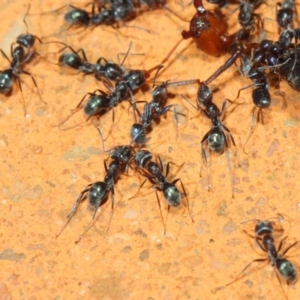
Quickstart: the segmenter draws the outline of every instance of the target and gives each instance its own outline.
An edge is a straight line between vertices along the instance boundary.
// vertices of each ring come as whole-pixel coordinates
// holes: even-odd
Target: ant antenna
[[[152,87],[156,86],[155,85],[156,80],[158,73],[158,72],[165,66],[161,65],[157,68],[157,71],[156,71],[153,83],[153,86]]]
[[[28,32],[28,25],[26,21],[26,17],[28,16],[31,6],[31,5],[29,2],[27,11],[23,19],[24,25],[25,23],[27,30],[27,34]]]
[[[120,65],[121,66],[122,66],[127,58],[132,47],[132,43],[133,44],[131,40],[128,48],[128,49],[122,62]]]

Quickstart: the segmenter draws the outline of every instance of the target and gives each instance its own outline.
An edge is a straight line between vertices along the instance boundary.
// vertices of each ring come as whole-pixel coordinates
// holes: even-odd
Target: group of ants
[[[127,173],[129,169],[136,169],[145,179],[137,193],[148,180],[154,188],[162,220],[163,220],[158,192],[160,191],[167,202],[168,208],[181,206],[182,198],[188,199],[186,191],[180,177],[170,182],[168,176],[171,162],[164,168],[161,158],[157,158],[145,147],[152,124],[169,111],[173,111],[176,120],[178,123],[178,113],[175,105],[167,105],[168,95],[168,87],[195,84],[199,85],[196,98],[196,107],[183,94],[182,97],[211,120],[211,128],[201,140],[201,153],[203,160],[207,163],[206,148],[215,153],[227,152],[230,167],[230,158],[227,150],[231,142],[235,147],[235,141],[229,130],[221,120],[228,102],[234,105],[234,100],[225,100],[221,110],[213,101],[213,90],[208,86],[231,66],[240,60],[239,72],[253,83],[243,88],[239,92],[247,88],[253,87],[252,95],[253,105],[251,130],[254,126],[255,112],[258,108],[257,121],[263,122],[263,110],[271,106],[270,86],[278,86],[281,80],[285,80],[295,91],[300,91],[300,64],[298,60],[298,41],[300,37],[300,28],[293,28],[297,18],[296,2],[292,0],[286,0],[276,5],[276,19],[279,30],[279,38],[275,41],[264,39],[258,43],[251,41],[258,28],[264,28],[264,22],[255,11],[262,5],[267,5],[263,0],[207,0],[212,4],[218,5],[214,11],[206,10],[202,0],[193,0],[189,5],[193,4],[197,12],[190,21],[190,29],[182,31],[182,37],[160,64],[148,70],[132,70],[122,66],[130,52],[130,46],[122,62],[115,63],[100,57],[95,64],[89,62],[83,49],[75,50],[69,45],[62,42],[44,42],[38,37],[29,33],[19,35],[11,47],[11,61],[1,49],[2,55],[10,62],[10,68],[0,71],[0,94],[9,94],[15,80],[21,90],[25,115],[26,111],[20,76],[27,75],[31,77],[41,99],[41,95],[34,77],[23,66],[30,62],[35,55],[39,55],[34,47],[37,41],[42,44],[57,43],[63,46],[59,58],[59,65],[76,70],[85,75],[94,75],[96,79],[102,83],[109,92],[98,89],[91,93],[87,93],[68,117],[57,126],[61,127],[75,112],[82,109],[87,119],[100,117],[110,110],[114,118],[114,109],[121,102],[128,101],[134,113],[135,121],[131,128],[131,142],[127,145],[117,146],[109,150],[110,163],[104,162],[106,174],[104,180],[88,184],[79,195],[72,210],[67,217],[67,221],[57,236],[61,234],[75,214],[81,202],[87,199],[90,208],[94,210],[92,219],[77,243],[96,221],[98,211],[111,193],[112,207],[109,224],[111,220],[114,207],[114,186],[120,175]],[[167,5],[165,0],[96,0],[85,7],[91,6],[91,10],[78,8],[72,5],[67,5],[52,12],[58,12],[68,7],[68,11],[63,18],[72,27],[107,25],[115,27],[125,24],[139,14],[156,9],[164,9],[176,15]],[[175,82],[164,82],[155,86],[157,74],[181,42],[192,37],[197,48],[209,55],[217,57],[223,54],[230,54],[229,59],[204,81],[197,79]],[[255,260],[248,264],[234,281],[216,289],[220,290],[240,279],[248,268],[255,262],[270,261],[280,282],[280,277],[284,278],[288,284],[296,281],[297,277],[296,267],[284,257],[290,249],[300,242],[299,240],[288,247],[280,254],[287,237],[283,238],[277,248],[275,244],[274,231],[274,221],[266,220],[256,220],[255,235],[250,235],[269,257]],[[228,35],[226,19],[222,14],[223,7],[236,4],[231,14],[238,10],[238,18],[239,28],[235,33]],[[152,101],[148,102],[135,100],[134,95],[146,82],[153,71],[156,71],[153,84]],[[26,19],[30,9],[30,5],[23,21],[27,28]],[[138,109],[139,103],[144,103],[143,112]],[[104,146],[104,141],[100,128],[97,128],[101,137]],[[176,187],[177,182],[181,185],[182,192]],[[186,200],[189,213],[193,222],[189,207],[188,200]],[[166,228],[164,223],[164,233]]]

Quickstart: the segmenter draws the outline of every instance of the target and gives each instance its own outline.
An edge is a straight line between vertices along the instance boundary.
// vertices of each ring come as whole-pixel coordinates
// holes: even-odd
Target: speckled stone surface
[[[150,151],[161,156],[164,162],[172,161],[182,167],[171,166],[171,178],[181,178],[188,194],[193,224],[185,204],[180,208],[171,208],[169,212],[161,194],[162,211],[167,230],[165,234],[154,190],[145,185],[137,197],[133,198],[143,180],[130,169],[129,176],[122,176],[115,187],[115,207],[109,231],[106,232],[111,210],[111,199],[104,205],[95,224],[79,243],[75,244],[93,216],[85,200],[80,206],[77,213],[60,236],[56,238],[79,193],[89,184],[105,177],[103,162],[108,156],[103,152],[100,137],[92,121],[86,122],[82,110],[75,114],[60,129],[56,125],[69,115],[86,93],[105,88],[92,77],[79,74],[70,74],[53,63],[57,62],[59,45],[37,45],[37,49],[45,59],[36,58],[24,68],[34,76],[46,104],[41,102],[29,76],[21,76],[27,114],[24,118],[21,93],[16,83],[9,98],[0,94],[0,200],[1,204],[0,217],[0,299],[117,299],[167,299],[284,299],[284,295],[271,264],[256,264],[247,275],[229,287],[215,292],[216,288],[233,280],[250,261],[266,256],[243,231],[253,232],[254,223],[240,224],[247,219],[267,219],[280,213],[286,217],[282,224],[288,245],[300,238],[298,227],[300,211],[300,142],[299,119],[300,95],[285,83],[281,84],[287,103],[271,89],[272,105],[264,114],[265,125],[257,124],[245,148],[245,154],[242,148],[250,129],[252,105],[251,89],[242,92],[237,107],[229,106],[224,122],[234,137],[237,147],[230,147],[235,198],[232,198],[230,175],[226,154],[209,157],[209,168],[201,166],[200,141],[210,128],[210,121],[196,112],[179,94],[184,94],[195,103],[197,85],[169,88],[175,96],[167,100],[184,113],[177,129],[171,112],[153,127],[148,144]],[[72,45],[75,49],[84,48],[90,61],[95,61],[101,56],[116,62],[118,53],[125,53],[131,40],[133,44],[131,52],[145,55],[129,55],[124,65],[130,68],[148,69],[160,63],[180,38],[180,32],[189,25],[167,11],[156,10],[144,13],[126,25],[141,27],[145,30],[122,26],[117,30],[109,26],[83,30],[66,30],[62,13],[30,16],[27,20],[30,32],[48,41],[59,40]],[[157,80],[161,82],[198,78],[204,80],[229,57],[212,58],[202,53],[189,41],[184,41],[166,63]],[[2,2],[0,12],[1,25],[0,48],[9,54],[11,44],[20,33],[27,32],[23,20],[28,4],[16,0]],[[115,109],[115,119],[112,123],[112,112],[105,114],[98,123],[106,139],[105,149],[130,142],[129,130],[134,120],[126,102]],[[220,108],[225,98],[234,99],[240,87],[250,85],[250,81],[237,75],[237,70],[235,66],[212,83],[220,89],[214,96],[214,100]],[[264,12],[266,36],[271,37],[278,32],[276,23],[268,18],[275,19],[275,1],[267,1],[257,12]],[[51,11],[63,5],[61,1],[31,1],[31,14]],[[195,14],[192,6],[183,9],[179,0],[168,5],[183,18],[189,20]],[[291,299],[297,299],[300,289],[298,284],[289,287],[283,282],[282,287]],[[151,80],[148,87],[134,96],[138,100],[151,100]],[[289,251],[289,258],[299,267],[299,246]],[[236,11],[229,20],[229,32],[234,32],[237,15]],[[0,70],[8,68],[8,61],[0,56]]]

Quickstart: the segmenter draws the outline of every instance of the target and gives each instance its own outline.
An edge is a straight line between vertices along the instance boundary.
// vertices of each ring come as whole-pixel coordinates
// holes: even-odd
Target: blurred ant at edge
[[[300,243],[300,241],[296,241],[290,245],[280,254],[282,247],[287,240],[287,236],[282,239],[279,244],[278,248],[276,248],[275,243],[274,233],[276,229],[273,222],[268,221],[272,218],[265,220],[256,220],[258,219],[244,221],[243,223],[254,221],[256,222],[255,230],[255,234],[254,236],[245,231],[245,232],[249,237],[253,238],[260,249],[268,254],[268,258],[260,258],[252,260],[240,273],[233,281],[223,286],[216,288],[215,291],[221,290],[234,283],[239,280],[245,276],[245,271],[250,268],[253,263],[258,262],[262,262],[266,261],[270,262],[274,269],[277,278],[279,282],[284,295],[287,300],[288,298],[282,286],[281,278],[285,280],[288,285],[293,284],[297,281],[297,270],[294,264],[285,257],[289,250],[295,246]],[[280,227],[279,231],[284,231]],[[281,216],[280,214],[277,215]]]
[[[21,34],[17,37],[16,42],[17,46],[15,48],[13,42],[11,45],[11,54],[12,60],[9,59],[2,49],[0,49],[1,54],[9,61],[10,65],[8,69],[0,71],[0,93],[6,95],[10,94],[12,87],[14,81],[17,81],[22,95],[24,113],[26,117],[26,109],[24,97],[21,84],[20,75],[23,74],[30,76],[37,90],[39,97],[42,102],[46,104],[46,103],[42,98],[39,89],[35,80],[31,73],[22,69],[23,65],[31,60],[35,54],[39,54],[33,48],[35,44],[36,40],[43,44],[56,43],[60,42],[50,42],[44,43],[40,38],[35,35],[28,33],[28,26],[26,20],[30,10],[30,3],[28,9],[23,19],[23,21],[26,26],[27,30],[27,34]]]
[[[164,115],[173,108],[175,118],[178,126],[178,114],[182,114],[176,111],[175,105],[166,105],[167,100],[170,95],[168,91],[168,87],[188,85],[190,84],[199,83],[198,79],[187,80],[175,82],[171,82],[167,81],[159,85],[155,86],[156,80],[158,73],[163,66],[162,65],[157,71],[154,78],[153,84],[153,88],[155,88],[152,93],[152,101],[148,102],[144,101],[137,101],[134,105],[134,109],[137,113],[140,119],[141,123],[137,123],[135,118],[135,122],[131,128],[131,136],[132,140],[130,144],[135,143],[140,147],[144,145],[149,139],[145,136],[150,130],[151,124],[155,121],[159,121],[160,117]],[[136,106],[136,105],[136,104],[140,103],[145,103],[142,115]]]
[[[65,5],[51,12],[45,12],[40,15],[56,13],[66,8],[71,9],[64,15],[64,19],[69,25],[68,30],[72,27],[84,27],[106,25],[111,26],[116,29],[120,27],[120,21],[125,23],[133,19],[138,15],[144,12],[158,8],[162,8],[172,13],[177,16],[177,14],[167,7],[165,0],[141,0],[137,3],[131,0],[102,1],[93,1],[84,6],[92,6],[90,13],[84,9],[76,7],[73,5]],[[125,27],[136,28],[149,32],[147,29],[137,26],[131,26],[125,25]],[[143,7],[148,7],[148,10],[140,9]]]
[[[106,231],[109,230],[113,214],[115,199],[114,200],[115,195],[114,186],[118,179],[121,174],[125,174],[132,158],[133,158],[134,150],[131,146],[117,146],[110,150],[110,155],[111,161],[107,167],[107,158],[104,162],[104,166],[106,174],[104,180],[95,182],[88,185],[84,188],[77,198],[73,208],[68,215],[66,222],[60,231],[56,236],[56,238],[60,236],[75,214],[80,204],[86,199],[88,200],[88,204],[90,209],[95,211],[94,212],[92,219],[84,231],[79,238],[75,243],[78,243],[98,219],[97,214],[101,206],[105,204],[108,199],[109,194],[111,193],[111,211],[108,224]],[[101,136],[101,132],[98,130]]]
[[[189,214],[191,218],[192,222],[194,222],[190,210],[189,203],[186,191],[180,177],[170,182],[167,178],[169,174],[170,168],[170,164],[178,165],[168,161],[166,168],[165,176],[164,173],[164,167],[160,156],[158,156],[159,163],[153,160],[153,156],[151,152],[144,149],[139,149],[134,155],[132,159],[141,175],[146,178],[140,186],[137,192],[134,196],[128,199],[134,199],[138,194],[141,188],[143,187],[147,180],[149,180],[153,188],[155,188],[156,196],[160,211],[160,214],[163,222],[164,228],[164,234],[166,234],[166,225],[163,218],[159,196],[157,191],[162,191],[165,199],[168,205],[168,214],[171,207],[179,207],[181,204],[183,195],[186,198],[187,206]],[[183,194],[180,192],[176,186],[176,182],[180,182]],[[179,168],[184,164],[178,166]]]
[[[223,154],[221,153],[226,152],[227,155],[228,164],[232,189],[232,198],[234,198],[234,182],[232,170],[232,166],[229,151],[230,141],[235,148],[236,146],[234,139],[230,131],[223,123],[220,117],[224,115],[227,106],[227,102],[232,102],[226,98],[223,103],[221,111],[219,109],[213,101],[213,94],[210,88],[204,83],[200,83],[197,94],[197,106],[194,106],[185,96],[181,94],[184,99],[197,110],[203,112],[207,118],[211,119],[211,129],[205,134],[200,143],[201,145],[201,153],[202,159],[208,169],[207,153],[206,155],[205,144],[208,148],[211,153]],[[201,169],[200,174],[201,176]]]

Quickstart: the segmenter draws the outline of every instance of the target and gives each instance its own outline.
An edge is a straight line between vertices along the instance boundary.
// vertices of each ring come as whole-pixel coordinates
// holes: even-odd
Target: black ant
[[[263,109],[269,108],[271,104],[271,96],[269,90],[268,78],[264,71],[266,67],[255,67],[255,63],[253,56],[249,58],[245,58],[241,60],[242,66],[241,73],[247,78],[253,81],[253,84],[240,89],[238,93],[237,98],[239,98],[240,92],[243,90],[253,86],[256,88],[252,92],[252,98],[254,106],[252,113],[252,118],[250,132],[243,147],[243,151],[245,152],[245,146],[250,137],[253,132],[254,128],[254,124],[255,116],[254,118],[256,108],[258,108],[257,117],[257,122],[264,124],[263,113]],[[270,68],[274,69],[279,68],[288,63],[289,58],[282,64],[275,65],[271,65]]]
[[[229,141],[228,134],[232,143],[236,147],[234,139],[230,131],[223,123],[220,118],[224,113],[226,109],[227,101],[231,101],[226,99],[223,103],[221,112],[213,101],[213,95],[211,90],[205,83],[201,83],[198,89],[197,96],[197,108],[183,95],[181,95],[184,99],[188,101],[195,109],[203,112],[212,122],[212,126],[210,130],[205,134],[200,143],[201,145],[201,152],[202,158],[207,167],[207,158],[205,148],[206,143],[210,151],[216,153],[221,154],[226,151],[228,159],[228,163],[231,175],[232,191],[232,197],[234,197],[233,180],[230,157],[229,154]]]
[[[279,7],[280,7],[276,14],[276,19],[278,24],[281,29],[291,28],[293,27],[294,15],[296,12],[296,8],[295,1],[293,0],[284,0],[282,4],[281,3],[277,3],[276,8]]]
[[[1,48],[0,51],[5,58],[9,61],[10,65],[8,69],[0,71],[0,94],[7,94],[11,91],[14,80],[17,80],[22,95],[24,112],[26,116],[26,110],[24,96],[22,91],[22,87],[20,79],[20,75],[23,74],[30,76],[37,90],[39,97],[44,104],[45,102],[42,98],[36,82],[33,76],[29,72],[22,69],[22,66],[29,61],[30,61],[35,54],[39,54],[33,49],[36,39],[42,44],[57,43],[61,42],[52,42],[44,43],[40,38],[35,35],[28,33],[28,27],[26,19],[30,10],[30,3],[28,9],[23,19],[23,21],[26,26],[27,30],[27,34],[21,34],[17,37],[16,42],[19,46],[14,47],[12,43],[11,48],[11,55],[12,59],[11,61]]]
[[[152,71],[160,67],[160,64],[146,71],[138,70],[130,70],[124,73],[121,81],[117,82],[114,88],[109,81],[105,82],[106,86],[112,93],[108,94],[103,91],[99,89],[96,90],[92,93],[87,93],[82,99],[70,115],[57,125],[59,127],[65,123],[69,118],[81,108],[84,102],[84,113],[88,116],[87,121],[93,116],[97,115],[101,115],[102,113],[114,108],[122,101],[129,99],[131,97],[133,104],[135,101],[133,95],[133,91],[135,91],[141,87],[149,76]],[[113,111],[113,122],[114,120],[114,109]]]
[[[70,24],[69,29],[74,26],[83,26],[87,27],[90,26],[109,25],[113,26],[118,25],[118,21],[126,21],[133,18],[136,14],[133,3],[130,1],[123,0],[104,4],[100,3],[97,6],[95,2],[88,4],[92,6],[91,14],[83,9],[78,8],[72,5],[65,5],[60,8],[53,11],[51,13],[59,11],[67,7],[71,8],[71,10],[65,14],[64,19],[66,22]],[[96,13],[96,7],[99,10]]]
[[[132,125],[131,131],[132,143],[134,142],[140,146],[144,145],[148,139],[146,139],[146,135],[147,131],[151,124],[154,120],[159,118],[165,114],[174,106],[174,110],[175,118],[178,124],[178,119],[176,110],[174,105],[165,106],[168,98],[168,86],[179,86],[197,83],[199,83],[199,79],[194,79],[190,80],[175,82],[165,82],[157,86],[154,90],[152,94],[152,100],[144,105],[144,110],[142,115],[136,107],[135,108],[141,120],[141,124],[136,123]],[[159,71],[162,66],[157,70],[154,81],[153,86],[154,88],[155,84],[156,77]],[[139,101],[135,103],[140,103],[145,101]]]
[[[180,178],[175,179],[171,183],[167,179],[169,172],[170,161],[167,165],[166,170],[166,175],[163,175],[164,169],[162,161],[159,155],[159,163],[152,161],[153,157],[152,153],[147,150],[138,150],[133,157],[133,159],[138,169],[142,176],[146,177],[146,179],[141,185],[135,196],[131,197],[130,199],[135,197],[148,179],[152,184],[155,189],[158,203],[160,210],[161,217],[163,221],[163,219],[160,202],[157,191],[162,191],[164,196],[168,204],[168,210],[169,212],[170,206],[177,207],[181,205],[182,195],[178,189],[175,184],[179,181],[183,190],[183,194],[187,200],[187,204],[190,216],[191,216],[189,206],[187,195],[183,184]],[[166,228],[164,223],[164,233],[166,233]]]
[[[87,198],[90,207],[94,212],[92,219],[88,225],[83,233],[76,242],[77,244],[91,227],[97,218],[95,218],[100,207],[107,201],[109,193],[111,192],[112,196],[111,214],[107,230],[108,232],[114,207],[114,186],[121,172],[125,172],[127,170],[127,166],[132,158],[133,152],[133,148],[129,146],[119,146],[112,149],[110,156],[112,160],[107,168],[106,161],[104,161],[104,165],[106,174],[104,181],[100,181],[87,185],[84,189],[79,195],[77,199],[73,208],[67,217],[67,221],[63,227],[57,235],[56,238],[60,236],[75,214],[80,204]]]
[[[286,241],[287,237],[283,238],[280,243],[277,250],[275,246],[275,241],[273,236],[274,228],[272,222],[266,221],[255,220],[257,223],[255,227],[255,240],[260,249],[268,254],[268,258],[263,258],[255,259],[248,264],[241,272],[236,278],[235,280],[229,283],[222,287],[217,288],[216,290],[224,289],[226,287],[234,283],[238,280],[244,277],[244,273],[254,262],[258,262],[269,261],[276,270],[275,274],[283,290],[280,279],[279,275],[286,280],[288,284],[293,283],[297,280],[297,271],[295,266],[289,260],[284,257],[290,249],[299,243],[300,241],[295,242],[284,250],[282,254],[279,254],[285,241]]]
[[[103,77],[109,81],[117,82],[121,81],[126,73],[125,69],[122,67],[125,61],[128,56],[132,46],[132,41],[129,46],[128,50],[121,64],[117,64],[112,62],[107,61],[104,57],[99,58],[95,64],[89,63],[86,56],[85,51],[82,49],[75,51],[72,47],[65,44],[64,48],[60,50],[60,52],[67,48],[71,49],[71,52],[66,52],[59,56],[59,64],[66,67],[81,71],[84,75],[93,74],[97,80],[103,81]],[[79,54],[81,53],[82,57]]]

